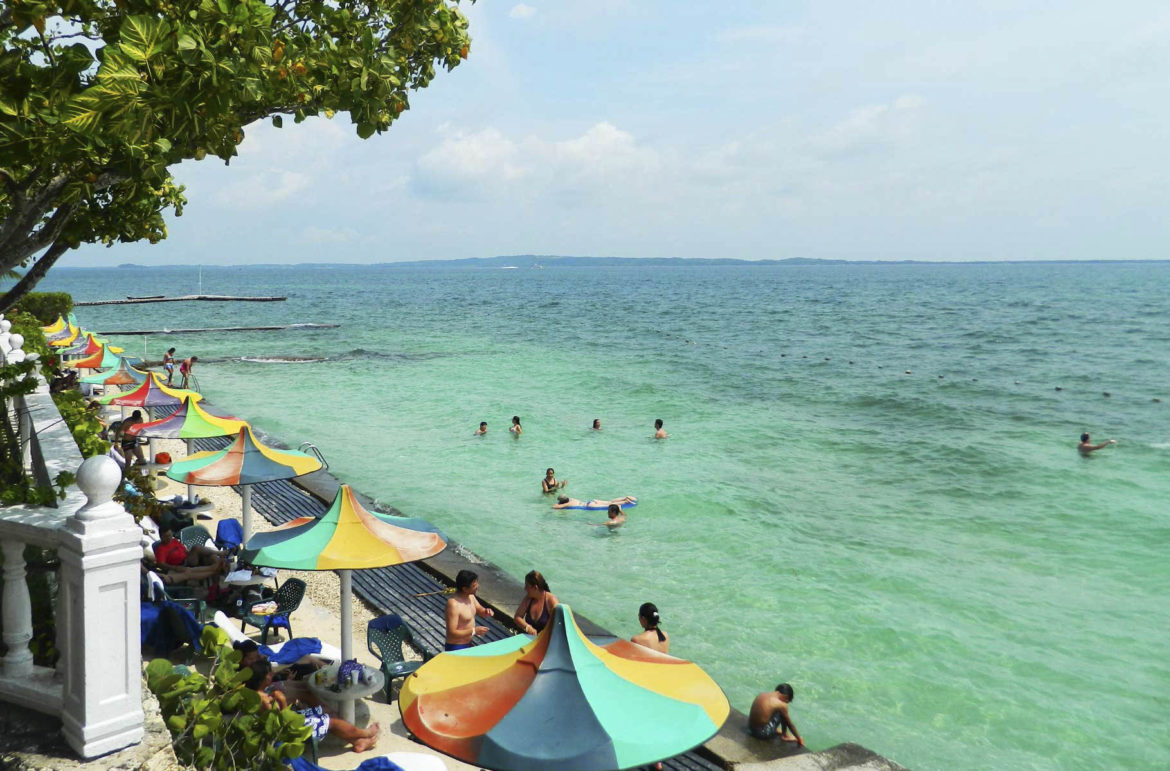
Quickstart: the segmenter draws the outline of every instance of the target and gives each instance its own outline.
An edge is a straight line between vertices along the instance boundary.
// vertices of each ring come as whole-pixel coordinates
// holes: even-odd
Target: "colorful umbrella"
[[[81,378],[80,382],[84,383],[97,384],[108,386],[137,385],[145,381],[148,373],[132,368],[126,359],[119,359],[117,366],[112,369],[99,371]]]
[[[250,426],[245,425],[231,445],[223,450],[200,452],[172,465],[166,474],[169,478],[191,485],[223,486],[242,485],[242,523],[245,542],[251,537],[251,484],[292,478],[321,469],[323,465],[319,458],[299,451],[286,451],[268,447],[256,441]]]
[[[398,698],[405,727],[423,743],[475,766],[493,770],[557,771],[592,771],[643,767],[684,752],[710,739],[728,718],[730,705],[720,688],[699,666],[623,640],[599,648],[582,634],[567,604],[557,606],[552,622],[535,638],[522,635],[435,657],[406,679]]]
[[[70,325],[60,331],[47,337],[48,344],[53,347],[66,347],[72,345],[82,330],[75,325]]]
[[[103,345],[111,352],[115,354],[120,354],[124,352],[123,348],[107,344],[106,340],[100,339],[90,332],[85,332],[83,341],[76,341],[73,346],[61,352],[63,356],[89,356],[101,350]]]
[[[67,323],[66,319],[62,316],[59,315],[58,319],[49,325],[42,327],[42,330],[47,337],[60,331],[66,327]]]
[[[144,407],[150,408],[160,406],[176,406],[181,404],[185,397],[197,402],[203,398],[201,394],[193,391],[171,388],[164,385],[156,373],[151,373],[137,388],[129,391],[113,393],[96,399],[99,403],[108,405]]]
[[[101,346],[100,350],[82,358],[68,363],[67,366],[78,369],[111,369],[117,367],[122,358],[118,356],[106,346]]]
[[[349,485],[341,485],[329,509],[320,519],[300,518],[268,532],[257,534],[245,542],[246,558],[255,565],[300,570],[337,570],[341,580],[341,647],[343,661],[352,658],[352,625],[351,570],[391,566],[428,558],[442,551],[446,546],[446,538],[439,530],[425,520],[371,512],[361,506]],[[353,721],[353,701],[342,701],[342,718]]]
[[[185,397],[181,407],[169,416],[158,421],[136,424],[127,429],[127,433],[133,436],[145,436],[149,438],[186,439],[188,458],[194,454],[192,443],[194,439],[238,434],[248,423],[232,417],[223,417],[212,414],[204,410],[195,402]],[[193,499],[193,491],[188,484],[187,500]]]

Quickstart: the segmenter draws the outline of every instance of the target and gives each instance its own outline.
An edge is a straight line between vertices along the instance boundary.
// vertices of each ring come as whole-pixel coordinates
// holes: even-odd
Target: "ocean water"
[[[168,346],[202,358],[195,371],[206,396],[292,446],[310,440],[321,448],[338,478],[412,515],[422,516],[516,576],[539,568],[559,597],[620,634],[637,632],[637,606],[657,602],[675,653],[707,667],[742,711],[756,693],[788,680],[797,690],[792,717],[813,749],[854,740],[915,769],[1166,768],[1170,763],[1170,600],[1170,264],[1050,264],[475,268],[203,268],[204,293],[289,295],[285,304],[192,303],[80,308],[77,315],[92,330],[149,329],[307,322],[337,323],[337,329],[118,338],[131,352],[157,359]],[[193,269],[55,270],[43,288],[71,291],[77,300],[196,292],[200,276]],[[553,512],[538,483],[549,465],[578,498],[638,495],[627,524],[614,533],[586,524],[604,519],[598,512]],[[1082,430],[1120,443],[1087,459],[1074,450]],[[517,441],[506,430],[512,415],[521,415],[525,433]],[[671,438],[653,441],[653,419],[663,418]],[[487,437],[471,435],[481,419],[490,423]]]

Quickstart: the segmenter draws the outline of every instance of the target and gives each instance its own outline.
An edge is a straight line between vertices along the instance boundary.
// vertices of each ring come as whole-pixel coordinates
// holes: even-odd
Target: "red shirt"
[[[160,563],[175,566],[183,565],[187,556],[187,548],[177,539],[172,538],[170,542],[166,544],[160,543],[154,547],[155,557],[156,561]]]

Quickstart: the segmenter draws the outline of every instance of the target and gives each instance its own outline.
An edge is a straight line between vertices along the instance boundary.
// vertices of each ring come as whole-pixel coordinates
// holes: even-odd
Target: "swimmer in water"
[[[664,430],[662,419],[656,419],[654,423],[655,430],[654,439],[664,439],[668,437],[668,433]]]
[[[545,495],[553,493],[557,490],[562,488],[567,484],[567,480],[562,480],[558,481],[555,477],[555,470],[551,467],[546,470],[546,475],[542,480],[542,491]]]
[[[1110,439],[1095,445],[1090,442],[1090,434],[1086,432],[1081,435],[1079,444],[1077,449],[1083,455],[1087,456],[1096,451],[1104,448],[1110,445],[1116,444],[1116,440]]]
[[[592,423],[592,430],[598,431],[602,430],[601,421],[600,419],[594,419]]]
[[[487,422],[485,421],[479,424],[479,428],[474,432],[474,435],[484,435],[488,432]]]
[[[593,526],[605,526],[611,528],[617,528],[626,522],[626,516],[619,504],[609,504],[608,511],[608,521],[599,523],[588,523]]]
[[[512,420],[512,424],[508,430],[517,438],[522,434],[522,429],[519,416],[513,416]]]

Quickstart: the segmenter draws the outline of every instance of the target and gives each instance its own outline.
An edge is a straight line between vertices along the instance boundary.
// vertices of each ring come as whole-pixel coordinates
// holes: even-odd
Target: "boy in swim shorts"
[[[792,723],[789,714],[788,706],[794,697],[794,692],[790,684],[781,683],[772,691],[759,694],[753,702],[749,715],[749,731],[753,737],[764,740],[768,740],[779,734],[781,741],[796,741],[803,747],[804,742]]]

